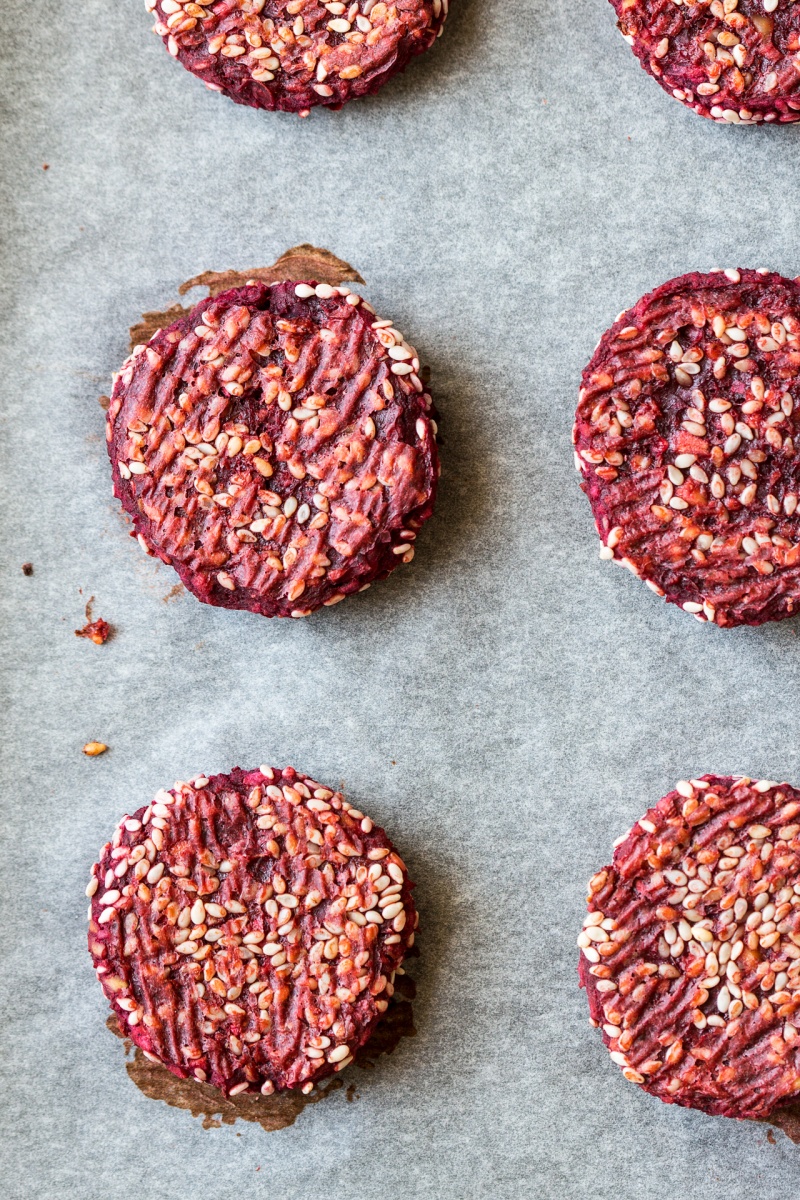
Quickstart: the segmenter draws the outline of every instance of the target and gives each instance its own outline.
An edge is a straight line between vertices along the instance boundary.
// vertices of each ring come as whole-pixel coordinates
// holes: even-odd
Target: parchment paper
[[[139,0],[83,0],[79,5],[3,0],[2,324],[2,664],[6,679],[2,845],[2,1185],[6,1200],[193,1200],[201,1196],[295,1200],[687,1199],[788,1200],[800,1185],[800,1152],[782,1133],[664,1106],[624,1081],[589,1024],[574,969],[586,878],[609,857],[612,841],[677,779],[711,770],[798,781],[798,622],[734,632],[701,626],[598,557],[598,542],[572,466],[569,438],[579,373],[603,329],[646,290],[686,269],[753,264],[797,274],[800,129],[731,129],[702,121],[665,96],[632,59],[604,0],[456,0],[444,38],[378,97],[302,120],[237,108],[192,79],[164,51]],[[441,501],[410,566],[354,600],[298,623],[206,608],[175,587],[176,575],[140,552],[111,497],[98,396],[126,353],[128,328],[145,311],[173,301],[178,283],[208,269],[249,268],[304,240],[330,248],[363,274],[371,302],[405,332],[429,362],[445,440]],[[295,765],[337,785],[393,834],[419,883],[418,1033],[358,1080],[359,1099],[348,1103],[343,1089],[276,1134],[242,1123],[206,1131],[191,1115],[147,1099],[130,1081],[85,949],[83,890],[90,864],[116,820],[178,777],[265,762]],[[88,596],[117,634],[102,647],[75,637]],[[111,746],[95,760],[80,753],[90,738]]]

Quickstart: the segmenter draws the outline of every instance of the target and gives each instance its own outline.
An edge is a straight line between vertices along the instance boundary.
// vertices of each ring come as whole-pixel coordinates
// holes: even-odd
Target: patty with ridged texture
[[[589,883],[588,912],[580,937],[579,983],[587,990],[591,1019],[626,1079],[662,1100],[721,1116],[760,1119],[796,1099],[800,1090],[800,791],[788,785],[739,777],[709,775],[680,782],[617,842],[612,863],[596,873]]]
[[[413,942],[417,921],[408,871],[384,832],[336,792],[291,769],[263,768],[183,781],[159,792],[152,803],[123,818],[92,869],[90,884],[89,949],[98,978],[126,1037],[177,1076],[209,1083],[231,1097],[246,1092],[311,1091],[316,1082],[346,1067],[380,1022],[393,993],[393,976]]]
[[[618,26],[644,68],[670,95],[703,117],[730,124],[785,123],[800,120],[800,9],[794,0],[674,0],[610,0],[619,18]]]
[[[310,283],[255,283],[213,295],[133,351],[114,380],[106,428],[115,495],[120,498],[143,548],[173,566],[188,589],[203,602],[273,616],[301,617],[336,603],[413,559],[417,532],[433,512],[439,468],[432,400],[420,377],[417,352],[389,320],[379,321],[371,307],[349,287]]]
[[[622,314],[603,336],[583,376],[574,430],[576,461],[603,545],[601,556],[625,565],[655,592],[696,617],[722,626],[755,625],[793,615],[800,601],[800,283],[767,271],[733,270],[688,274],[667,282]]]
[[[155,31],[161,36],[170,54],[214,91],[221,92],[239,104],[266,110],[283,110],[306,115],[314,105],[338,109],[353,98],[374,93],[432,45],[443,32],[450,0],[356,0],[352,3],[321,3],[316,0],[145,0],[155,19]]]

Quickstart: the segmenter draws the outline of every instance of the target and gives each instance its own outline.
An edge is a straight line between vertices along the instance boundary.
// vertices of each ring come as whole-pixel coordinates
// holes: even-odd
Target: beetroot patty
[[[724,1116],[760,1119],[796,1097],[800,1088],[800,792],[788,785],[711,775],[680,783],[618,842],[613,862],[589,881],[588,914],[580,938],[580,983],[587,990],[592,1023],[602,1028],[604,1041],[626,1078],[662,1100]]]
[[[404,70],[412,58],[428,49],[442,32],[450,0],[357,0],[353,3],[322,3],[310,0],[146,0],[156,19],[155,31],[161,35],[170,53],[214,90],[222,92],[236,102],[256,108],[305,113],[316,104],[339,108],[351,98],[377,92],[392,76]]]
[[[131,516],[143,547],[174,567],[189,590],[204,602],[274,616],[304,617],[322,605],[332,605],[412,559],[417,531],[433,510],[439,468],[431,400],[419,378],[417,353],[387,321],[376,321],[373,309],[345,286],[280,283],[238,287],[202,302],[190,313],[134,351],[115,380],[106,424],[115,492]]]
[[[619,27],[642,64],[667,92],[702,116],[729,123],[792,122],[800,118],[800,9],[794,0],[658,0],[611,0],[619,19]]]
[[[686,275],[664,284],[623,314],[603,337],[583,377],[574,433],[578,465],[604,547],[601,556],[620,561],[669,601],[718,626],[754,625],[792,615],[800,597],[800,477],[798,403],[800,399],[800,284],[765,271],[731,271]]]
[[[89,947],[102,986],[127,1037],[176,1075],[210,1082],[227,1094],[313,1087],[314,1082],[344,1068],[373,1031],[393,992],[393,975],[413,941],[417,920],[407,871],[382,829],[347,804],[341,796],[290,769],[263,768],[177,783],[172,791],[160,790],[152,804],[123,819],[92,870]]]

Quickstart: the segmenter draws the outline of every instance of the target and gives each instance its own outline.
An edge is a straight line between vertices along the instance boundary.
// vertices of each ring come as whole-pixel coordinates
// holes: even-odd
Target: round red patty
[[[580,939],[580,984],[587,989],[592,1023],[602,1028],[604,1041],[626,1078],[664,1101],[723,1116],[762,1118],[800,1093],[800,792],[787,784],[710,775],[680,783],[617,843],[613,864],[599,871],[589,883],[588,913]]]
[[[420,380],[417,353],[387,321],[378,321],[370,306],[346,287],[288,283],[239,287],[203,301],[189,314],[133,352],[115,378],[106,426],[115,492],[132,518],[142,546],[174,567],[189,590],[203,602],[275,616],[304,617],[323,605],[331,605],[413,559],[416,532],[433,511],[439,468],[431,398]]]
[[[618,26],[643,66],[670,94],[702,116],[728,123],[789,122],[800,120],[800,11],[794,0],[683,0],[610,0],[619,18]]]
[[[347,1066],[387,1009],[395,974],[413,940],[417,921],[407,870],[384,832],[337,794],[291,769],[263,768],[198,779],[159,792],[150,805],[123,819],[92,870],[89,947],[99,979],[126,1036],[179,1077],[207,1081],[228,1094],[303,1088]]]
[[[404,70],[411,59],[427,50],[442,32],[450,0],[357,0],[353,3],[322,3],[312,0],[146,0],[156,19],[155,30],[163,39],[170,53],[213,90],[222,92],[237,103],[261,109],[306,113],[312,106],[321,105],[338,109],[352,98],[377,92],[392,76]]]
[[[800,287],[799,283],[765,271],[731,270],[682,276],[662,285],[621,316],[604,336],[584,373],[574,432],[576,459],[604,547],[601,556],[620,561],[658,593],[698,617],[725,626],[754,625],[791,616],[800,600],[800,461],[796,449],[800,444]]]

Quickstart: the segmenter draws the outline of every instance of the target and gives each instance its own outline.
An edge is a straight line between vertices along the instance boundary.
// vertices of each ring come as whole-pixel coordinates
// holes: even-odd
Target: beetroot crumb
[[[109,623],[102,619],[99,619],[94,621],[88,622],[80,629],[75,630],[76,636],[87,639],[98,645],[104,644],[107,640],[110,634],[111,630]]]
[[[26,576],[33,576],[33,563],[27,562],[22,564],[22,573]]]

